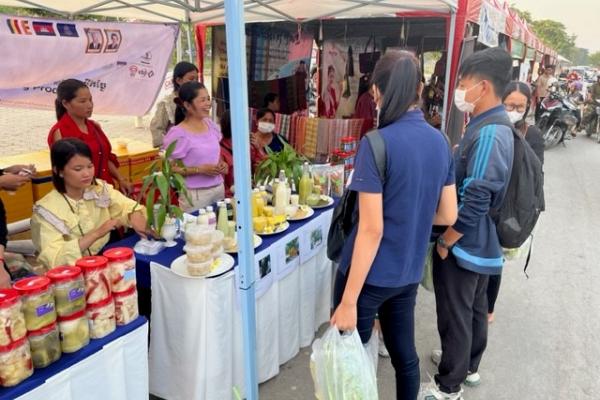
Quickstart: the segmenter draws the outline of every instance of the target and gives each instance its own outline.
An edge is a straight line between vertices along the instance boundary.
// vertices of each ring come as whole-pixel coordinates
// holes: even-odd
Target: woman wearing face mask
[[[267,108],[257,111],[257,131],[252,133],[250,138],[251,144],[251,158],[253,170],[267,155],[267,148],[274,152],[281,152],[286,144],[289,144],[282,136],[274,132],[275,126],[275,113]]]
[[[174,160],[181,160],[184,165],[183,169],[177,170],[186,178],[186,184],[192,203],[190,204],[185,196],[179,196],[180,207],[187,212],[192,212],[210,205],[224,198],[225,193],[223,176],[228,173],[228,165],[221,159],[220,144],[222,136],[218,126],[209,117],[211,109],[211,98],[203,84],[195,81],[185,83],[180,87],[177,101],[176,120],[176,125],[171,128],[164,139],[163,148],[166,149],[171,143],[176,142],[175,148],[170,157]]]
[[[61,265],[74,265],[75,261],[85,255],[95,255],[108,243],[111,231],[120,226],[130,226],[140,235],[145,236],[146,224],[145,212],[135,201],[128,198],[103,181],[95,178],[95,169],[90,148],[81,140],[74,138],[58,140],[51,149],[52,178],[55,189],[39,200],[34,207],[31,222],[32,239],[38,254],[38,260],[49,269]]]
[[[455,223],[457,215],[457,203],[452,153],[443,135],[427,123],[420,108],[420,94],[423,88],[419,61],[412,53],[401,51],[388,51],[377,63],[372,76],[374,100],[379,111],[378,129],[386,147],[386,173],[385,184],[381,181],[368,138],[362,138],[356,158],[354,173],[349,188],[358,192],[358,226],[354,228],[344,247],[335,281],[334,298],[335,310],[330,323],[343,331],[357,329],[363,343],[367,343],[372,333],[375,315],[378,314],[385,344],[396,372],[396,399],[417,399],[420,383],[419,364],[414,337],[414,312],[417,290],[423,274],[423,267],[432,224],[446,225]]]
[[[508,84],[505,90],[502,100],[508,115],[515,127],[524,137],[539,159],[543,166],[544,161],[544,142],[542,132],[534,125],[529,125],[526,121],[531,105],[531,91],[528,85],[522,82],[514,81]],[[487,289],[488,305],[488,322],[494,322],[494,310],[501,282],[501,275],[490,275]]]

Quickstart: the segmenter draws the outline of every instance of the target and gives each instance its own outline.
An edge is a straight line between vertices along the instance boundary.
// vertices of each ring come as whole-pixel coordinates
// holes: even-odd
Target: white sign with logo
[[[481,43],[490,47],[497,47],[499,44],[499,34],[505,32],[506,22],[506,17],[504,13],[486,1],[483,1],[481,5],[479,20],[479,32],[478,41]]]
[[[41,18],[28,18],[0,15],[0,36],[2,60],[0,67],[0,105],[25,108],[54,109],[57,85],[65,79],[74,78],[85,82],[91,90],[94,102],[94,111],[103,114],[130,115],[144,115],[152,106],[162,84],[179,29],[177,24],[118,23],[82,21],[65,21]]]

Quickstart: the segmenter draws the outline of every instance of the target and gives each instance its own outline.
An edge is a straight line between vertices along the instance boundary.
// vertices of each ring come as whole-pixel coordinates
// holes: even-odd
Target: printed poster
[[[0,15],[0,41],[2,45],[2,61],[0,65],[0,106],[54,110],[57,85],[65,79],[74,78],[85,82],[90,88],[94,101],[94,113],[142,116],[150,110],[160,90],[179,30],[178,24],[121,23],[65,20]]]

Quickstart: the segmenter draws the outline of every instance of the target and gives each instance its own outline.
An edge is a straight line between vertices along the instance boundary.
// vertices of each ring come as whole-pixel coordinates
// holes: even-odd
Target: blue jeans
[[[376,314],[378,314],[384,340],[395,370],[396,382],[396,395],[398,400],[413,400],[417,399],[420,383],[419,361],[415,346],[414,331],[414,312],[418,283],[398,288],[385,288],[365,284],[358,299],[357,308],[357,329],[363,343],[366,344],[370,339]],[[336,277],[334,291],[334,306],[336,309],[342,299],[347,277],[338,271]]]

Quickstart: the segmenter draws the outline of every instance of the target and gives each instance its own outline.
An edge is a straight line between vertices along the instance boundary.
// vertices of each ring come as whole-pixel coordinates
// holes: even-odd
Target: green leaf
[[[153,227],[154,223],[154,197],[156,188],[155,190],[154,188],[147,192],[146,204],[147,224],[148,227]]]
[[[176,148],[177,140],[174,140],[167,148],[165,154],[165,158],[167,159],[171,158],[171,156],[175,149]]]
[[[165,222],[167,216],[167,212],[165,204],[160,204],[160,206],[158,209],[157,220],[157,224],[158,226],[156,228],[158,233],[160,233]]]
[[[167,202],[166,203],[168,204],[170,199],[169,186],[169,184],[165,175],[160,174],[162,175],[156,175],[156,183],[160,192],[161,196],[161,203]]]
[[[144,178],[143,184],[137,199],[138,202],[142,202],[141,201],[144,195],[148,190],[148,189],[152,183],[153,179],[152,175],[149,175]]]

